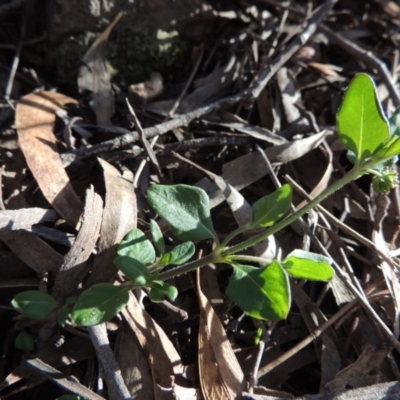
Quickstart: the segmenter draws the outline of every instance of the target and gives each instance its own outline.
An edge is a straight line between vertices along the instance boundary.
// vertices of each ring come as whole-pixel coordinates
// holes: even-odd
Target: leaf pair
[[[320,281],[328,281],[333,277],[334,272],[330,265],[328,258],[314,253],[307,252],[300,250],[294,250],[283,262],[275,261],[264,267],[259,268],[245,265],[233,264],[234,272],[231,278],[227,289],[226,294],[249,315],[255,318],[275,320],[286,318],[290,308],[291,298],[290,287],[288,275],[298,279],[304,279]]]

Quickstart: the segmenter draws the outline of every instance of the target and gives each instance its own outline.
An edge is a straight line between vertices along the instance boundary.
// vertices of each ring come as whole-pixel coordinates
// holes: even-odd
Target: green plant
[[[210,263],[230,264],[234,270],[225,293],[248,314],[258,319],[281,319],[286,317],[290,308],[291,299],[289,276],[300,279],[327,281],[333,277],[334,272],[327,257],[296,249],[283,260],[270,260],[239,254],[243,250],[256,244],[286,227],[305,214],[338,189],[365,174],[373,174],[373,187],[379,191],[387,191],[397,184],[397,175],[392,169],[395,159],[400,152],[400,110],[396,111],[389,121],[383,114],[372,79],[367,74],[359,74],[350,83],[337,116],[337,124],[339,137],[348,150],[348,157],[355,164],[348,173],[301,209],[284,218],[291,206],[292,188],[287,184],[256,202],[252,207],[252,221],[231,233],[221,243],[214,229],[210,214],[209,199],[202,189],[185,185],[153,185],[148,192],[148,200],[159,216],[165,219],[174,235],[183,242],[166,253],[163,234],[155,221],[150,221],[150,231],[154,245],[141,230],[135,229],[128,234],[119,246],[115,264],[130,281],[119,286],[105,283],[95,285],[82,293],[72,307],[71,320],[76,325],[94,325],[110,319],[127,304],[129,290],[146,286],[149,290],[149,298],[156,303],[166,297],[174,301],[178,293],[176,288],[165,281],[170,278],[197,269]],[[50,296],[33,292],[24,292],[16,296],[12,303],[19,312],[31,318],[42,319],[59,305]],[[189,261],[196,250],[193,242],[208,239],[215,241],[212,252],[200,259]],[[240,234],[255,228],[267,228],[239,244],[231,246],[231,241]],[[177,267],[164,271],[165,267],[172,265]],[[38,302],[43,302],[43,307],[38,307]],[[256,263],[262,266],[247,265]]]

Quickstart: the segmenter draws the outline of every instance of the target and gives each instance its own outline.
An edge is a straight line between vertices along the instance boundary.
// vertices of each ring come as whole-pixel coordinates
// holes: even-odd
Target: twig
[[[86,399],[93,400],[104,400],[104,398],[98,395],[76,381],[76,378],[66,376],[56,369],[52,367],[38,358],[27,360],[25,362],[35,373],[39,373],[55,383],[59,386],[65,389]]]
[[[158,162],[151,145],[150,144],[147,139],[139,120],[138,119],[133,108],[131,106],[128,99],[126,99],[126,101],[129,111],[131,115],[136,129],[139,134],[140,139],[142,143],[145,148],[151,162],[156,169],[160,177],[161,175],[162,177],[162,173]]]
[[[25,32],[26,22],[26,11],[25,13],[22,21],[21,32],[21,36],[16,51],[10,71],[9,77],[6,88],[4,98],[12,108],[12,104],[9,102],[10,98],[16,73],[18,68],[23,41],[24,36]]]
[[[123,380],[119,366],[115,359],[109,343],[105,323],[90,327],[89,326],[88,330],[98,358],[99,359],[104,370],[106,383],[107,383],[109,398],[111,400],[131,400],[130,394]]]
[[[197,59],[196,63],[184,87],[179,96],[175,102],[170,110],[168,116],[172,117],[179,106],[188,89],[192,82],[197,72],[204,55],[204,47],[202,44],[200,54]]]

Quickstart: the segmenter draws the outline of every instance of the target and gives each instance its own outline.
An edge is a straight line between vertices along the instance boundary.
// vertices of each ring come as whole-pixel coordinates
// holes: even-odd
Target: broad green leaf
[[[14,308],[23,315],[29,318],[37,320],[42,320],[49,314],[58,306],[58,302],[50,295],[39,291],[25,291],[20,293],[13,299],[11,303]]]
[[[154,263],[156,257],[154,248],[152,244],[141,230],[137,229],[134,229],[128,233],[120,244],[117,252],[119,256],[127,256],[135,259],[145,265],[149,265]]]
[[[277,320],[286,318],[290,308],[291,297],[290,288],[288,277],[278,261],[274,261],[265,267],[259,268],[250,266],[234,264],[234,272],[227,288],[226,293],[244,312],[257,319],[264,319]]]
[[[252,213],[253,217],[252,224],[255,226],[268,227],[273,225],[287,213],[290,208],[292,200],[292,189],[289,184],[285,184],[269,195],[263,197],[254,203],[252,207]]]
[[[195,251],[195,247],[193,243],[191,242],[185,242],[178,245],[169,252],[170,256],[168,261],[168,265],[179,265],[184,263],[190,259],[193,255]]]
[[[165,297],[169,298],[172,302],[173,301],[175,300],[178,294],[177,288],[174,286],[167,283],[163,281],[157,280],[155,280],[151,282],[151,290],[149,294],[149,296],[150,300],[157,303],[158,302],[162,302]]]
[[[171,229],[172,233],[182,241],[194,241],[208,239],[212,238],[217,240],[217,236],[214,230],[210,214],[210,208],[209,199],[205,191],[199,188],[182,184],[177,185],[153,185],[148,191],[148,199],[151,205],[157,212],[160,216],[166,220]]]
[[[359,162],[364,160],[374,154],[377,150],[389,137],[389,124],[382,110],[372,78],[366,74],[362,73],[355,76],[348,87],[337,115],[337,127],[339,136],[345,147],[355,153]]]
[[[158,224],[153,220],[151,220],[149,225],[154,244],[156,248],[159,252],[160,254],[164,254],[165,252],[165,244],[163,234]]]
[[[322,255],[301,250],[295,250],[282,262],[282,266],[285,270],[288,273],[293,277],[299,279],[306,279],[316,281],[328,281],[336,274],[330,265],[331,261],[329,258]]]
[[[24,330],[22,330],[17,336],[14,343],[15,343],[15,347],[25,352],[29,352],[33,351],[35,346],[34,343],[34,338],[29,333]]]
[[[129,300],[129,296],[128,289],[123,286],[116,286],[106,283],[100,283],[94,285],[80,295],[73,309],[72,316],[72,321],[74,325],[81,326],[93,326],[112,319],[118,312],[122,310]]]
[[[114,261],[114,263],[134,284],[143,286],[146,285],[147,280],[151,274],[145,265],[133,258],[126,256],[118,256]]]

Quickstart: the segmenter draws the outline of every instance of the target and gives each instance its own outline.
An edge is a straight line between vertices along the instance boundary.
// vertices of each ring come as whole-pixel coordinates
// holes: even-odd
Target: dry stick
[[[131,106],[128,99],[126,97],[126,104],[127,102],[128,109],[131,115],[136,129],[139,134],[140,139],[143,145],[144,146],[149,157],[151,162],[156,169],[159,176],[163,176],[157,159],[152,148],[149,143],[144,132],[139,120],[138,119],[134,110]]]
[[[20,55],[23,43],[23,38],[25,33],[26,21],[26,12],[25,12],[22,23],[21,31],[21,35],[16,52],[14,57],[7,84],[4,97],[7,102],[8,102],[9,106],[13,108],[12,104],[10,102],[10,97],[12,90],[15,77],[18,67],[20,59]]]
[[[202,44],[200,54],[197,59],[196,63],[186,83],[178,98],[173,105],[168,114],[171,118],[172,117],[179,106],[189,87],[193,81],[194,78],[197,72],[204,55],[204,47]]]
[[[75,378],[68,376],[66,376],[56,369],[52,367],[38,358],[27,360],[24,362],[36,373],[43,375],[47,378],[52,381],[59,386],[65,389],[86,399],[93,400],[106,400],[102,397],[93,392],[89,389],[75,380]]]
[[[129,391],[126,386],[121,374],[120,368],[114,357],[112,350],[111,350],[107,334],[106,325],[103,323],[88,328],[88,330],[98,358],[104,370],[105,378],[107,384],[109,397],[110,400],[132,400]]]
[[[234,95],[222,99],[215,102],[179,116],[173,119],[143,130],[145,137],[148,139],[158,135],[162,135],[174,129],[187,125],[191,122],[224,106],[235,103],[247,97],[256,98],[275,74],[299,49],[312,35],[316,30],[318,24],[337,0],[328,0],[316,11],[314,15],[308,22],[304,24],[303,31],[281,52],[275,56],[267,67],[259,72],[258,76],[250,87]],[[140,138],[137,132],[133,132],[88,148],[77,149],[69,153],[64,153],[62,156],[63,160],[68,160],[71,155],[85,157],[117,149],[130,144],[139,140]]]

